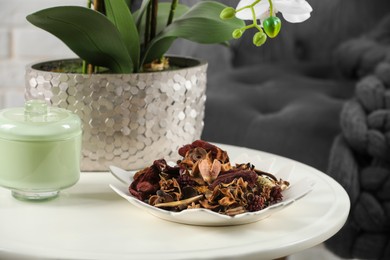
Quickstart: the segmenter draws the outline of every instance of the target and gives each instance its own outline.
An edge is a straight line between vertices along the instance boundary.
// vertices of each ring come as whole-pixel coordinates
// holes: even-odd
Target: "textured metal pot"
[[[86,171],[107,171],[110,164],[127,169],[138,169],[151,165],[154,160],[162,158],[175,161],[179,158],[177,151],[179,147],[201,137],[203,126],[206,84],[207,63],[187,58],[170,57],[171,63],[181,67],[180,69],[162,72],[126,74],[96,74],[90,75],[50,72],[41,69],[55,66],[60,62],[73,62],[76,60],[49,61],[26,66],[26,89],[25,96],[26,100],[43,97],[54,106],[64,108],[72,111],[79,115],[83,123],[83,140],[81,170]]]

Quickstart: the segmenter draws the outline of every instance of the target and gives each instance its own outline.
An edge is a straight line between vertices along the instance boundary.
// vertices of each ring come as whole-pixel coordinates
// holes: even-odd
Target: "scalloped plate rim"
[[[159,209],[126,194],[114,185],[110,184],[110,187],[119,195],[127,200],[134,206],[145,211],[150,214],[164,220],[177,223],[201,226],[229,226],[247,224],[259,221],[268,217],[274,213],[290,205],[294,202],[293,200],[287,201],[289,202],[275,204],[262,210],[255,212],[242,213],[234,216],[230,216],[214,212],[208,209],[187,209],[179,212],[175,212]],[[198,218],[198,220],[190,220],[195,214],[206,218]]]
[[[307,195],[313,188],[312,186],[298,197],[279,202],[259,211],[242,213],[234,216],[230,216],[211,211],[211,210],[202,208],[198,209],[188,209],[177,212],[168,211],[154,207],[134,197],[129,193],[125,193],[123,189],[128,189],[124,185],[122,189],[113,184],[109,184],[110,188],[120,196],[128,201],[134,206],[147,212],[148,213],[165,220],[173,222],[192,225],[209,226],[222,226],[246,224],[259,221],[291,205],[296,201]],[[192,217],[193,213],[202,215],[213,218],[211,219],[200,219],[197,221],[190,220],[186,217]],[[222,221],[219,224],[216,220]]]

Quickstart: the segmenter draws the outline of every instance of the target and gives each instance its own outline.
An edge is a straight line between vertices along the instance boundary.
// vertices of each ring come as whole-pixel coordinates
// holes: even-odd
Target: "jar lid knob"
[[[30,118],[38,116],[43,116],[47,115],[48,111],[48,106],[45,100],[30,100],[26,102],[24,108],[24,115]]]

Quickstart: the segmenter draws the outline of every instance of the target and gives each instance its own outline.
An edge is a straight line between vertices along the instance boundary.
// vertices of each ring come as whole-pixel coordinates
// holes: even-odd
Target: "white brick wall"
[[[68,49],[61,41],[48,33],[30,24],[25,18],[29,14],[48,7],[63,5],[86,5],[87,0],[0,0],[0,108],[23,105],[24,99],[24,78],[25,66],[30,63],[46,59],[50,59],[72,57],[76,55]]]

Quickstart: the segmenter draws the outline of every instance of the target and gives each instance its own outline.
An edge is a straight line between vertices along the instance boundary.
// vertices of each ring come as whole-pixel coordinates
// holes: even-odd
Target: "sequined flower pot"
[[[81,171],[107,171],[110,164],[129,170],[142,168],[151,165],[154,160],[162,158],[175,161],[179,158],[177,151],[179,147],[200,138],[203,126],[206,84],[206,74],[207,64],[198,60],[176,57],[170,57],[170,63],[178,67],[174,70],[155,72],[127,74],[95,74],[89,75],[47,71],[55,69],[62,65],[70,64],[81,61],[73,60],[51,61],[28,65],[26,69],[26,89],[25,96],[26,100],[38,98],[44,98],[54,106],[67,109],[74,112],[81,118],[83,125],[83,133]]]

